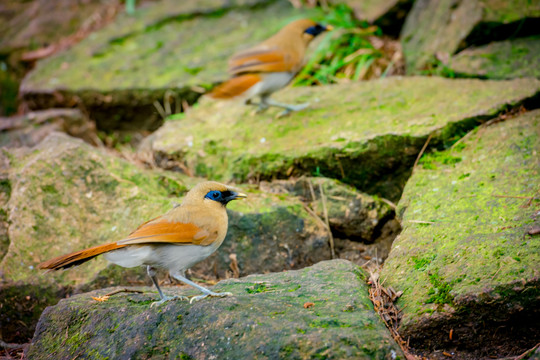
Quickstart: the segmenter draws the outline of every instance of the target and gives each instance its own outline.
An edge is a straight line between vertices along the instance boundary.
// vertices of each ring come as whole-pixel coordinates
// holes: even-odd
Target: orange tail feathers
[[[64,255],[58,257],[44,262],[38,265],[38,268],[43,269],[57,270],[69,268],[70,267],[79,265],[97,256],[110,251],[125,247],[126,245],[118,245],[115,243],[110,243]]]
[[[228,99],[236,97],[241,95],[258,82],[262,80],[260,76],[256,74],[244,74],[232,78],[219,85],[212,90],[208,95],[213,98],[218,99]]]

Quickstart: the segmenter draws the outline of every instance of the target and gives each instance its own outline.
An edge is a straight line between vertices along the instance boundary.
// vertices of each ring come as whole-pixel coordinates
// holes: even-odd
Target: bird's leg
[[[181,296],[175,296],[169,297],[164,295],[158,284],[158,282],[156,276],[156,269],[151,266],[147,266],[147,273],[150,278],[157,289],[158,292],[160,296],[161,301],[154,302],[151,304],[151,308],[152,307],[156,305],[160,305],[170,300],[178,299],[183,300],[187,300],[187,297]]]
[[[271,106],[283,108],[286,110],[281,113],[277,116],[280,117],[285,116],[294,111],[299,111],[304,109],[308,107],[309,103],[300,104],[296,105],[286,104],[275,101],[268,97],[264,98],[261,98],[262,103],[263,101],[267,106]]]
[[[246,100],[245,103],[247,105],[252,105],[257,106],[257,109],[255,110],[255,114],[264,112],[269,107],[263,100],[263,98],[261,98],[261,102],[257,103],[253,101],[250,99]]]
[[[212,297],[223,297],[232,296],[233,294],[229,292],[217,293],[210,290],[191,281],[186,278],[179,273],[177,272],[171,274],[174,278],[178,280],[194,287],[203,292],[203,295],[201,295],[195,296],[191,298],[190,303],[203,299],[209,296]]]

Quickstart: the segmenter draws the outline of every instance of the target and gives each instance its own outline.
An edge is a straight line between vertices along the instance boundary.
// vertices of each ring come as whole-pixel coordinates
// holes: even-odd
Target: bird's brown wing
[[[117,242],[118,245],[147,244],[152,243],[168,243],[191,244],[199,245],[209,236],[209,232],[190,223],[173,222],[163,219],[158,221],[154,220],[143,224],[133,232],[126,238]]]
[[[189,223],[173,222],[157,218],[144,223],[140,226],[125,239],[115,242],[102,245],[60,256],[42,263],[37,266],[41,269],[60,270],[81,264],[97,256],[107,252],[123,248],[129,245],[141,245],[159,243],[194,244],[208,245],[205,241],[209,236],[209,232]]]
[[[269,47],[271,48],[262,47],[244,51],[233,56],[229,62],[229,72],[234,75],[249,73],[280,72],[287,72],[296,71],[299,61],[293,57],[293,53],[287,52],[277,47]]]
[[[215,87],[209,94],[212,97],[218,99],[224,99],[233,98],[242,94],[250,88],[257,83],[263,79],[257,74],[245,74],[243,75],[236,76]]]

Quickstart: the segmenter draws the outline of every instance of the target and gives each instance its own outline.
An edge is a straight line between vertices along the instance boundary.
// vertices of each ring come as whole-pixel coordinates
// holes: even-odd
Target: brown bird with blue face
[[[144,223],[124,239],[58,257],[40,264],[38,268],[55,270],[64,269],[81,264],[101,254],[112,263],[129,268],[139,266],[147,266],[147,272],[158,291],[161,300],[153,304],[160,304],[179,297],[168,297],[163,294],[156,279],[156,268],[163,268],[169,270],[171,276],[180,281],[199,289],[204,294],[191,298],[191,302],[199,300],[209,296],[220,297],[233,295],[229,293],[215,293],[185,278],[184,271],[214,253],[224,240],[227,232],[228,220],[226,209],[227,203],[235,199],[243,198],[247,196],[225,185],[215,182],[203,182],[196,186],[187,193],[182,204],[174,208],[164,215]]]
[[[270,99],[271,94],[286,86],[302,68],[305,54],[308,46],[315,37],[325,31],[333,29],[329,26],[324,26],[308,19],[302,19],[290,23],[269,39],[252,48],[238,53],[229,60],[229,71],[233,77],[215,88],[209,93],[210,97],[217,99],[226,99],[239,98],[244,100],[246,104],[258,105],[258,110],[262,111],[271,106],[285,108],[283,115],[306,108],[309,104],[292,105],[280,103]],[[252,102],[255,97],[260,97],[260,103]]]

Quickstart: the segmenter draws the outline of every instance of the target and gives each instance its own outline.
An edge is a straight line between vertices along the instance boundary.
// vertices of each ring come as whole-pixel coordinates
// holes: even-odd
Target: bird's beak
[[[325,29],[326,31],[330,31],[334,29],[334,27],[330,25],[327,25]]]
[[[231,195],[224,199],[228,202],[234,200],[243,198],[247,198],[247,195],[245,194],[234,191],[231,191]]]
[[[243,193],[236,193],[235,198],[236,199],[247,198],[247,195]]]

